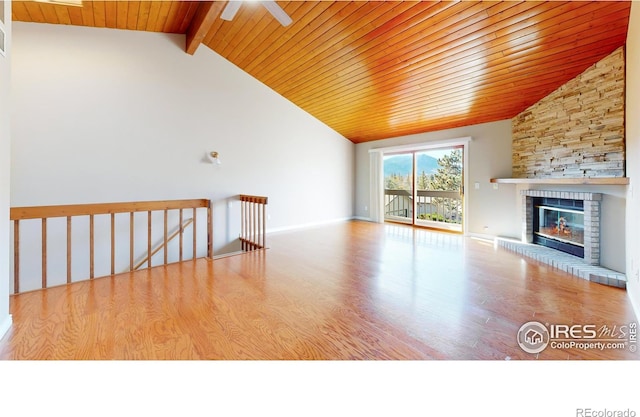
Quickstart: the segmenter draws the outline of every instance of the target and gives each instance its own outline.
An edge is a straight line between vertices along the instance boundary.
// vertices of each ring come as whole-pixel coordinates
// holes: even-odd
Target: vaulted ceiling
[[[219,19],[227,1],[83,1],[82,8],[28,1],[13,1],[13,20],[21,21],[185,34],[185,52],[193,54],[201,44],[210,48],[355,143],[512,118],[625,43],[631,2],[572,1],[562,2],[505,1],[501,2],[353,1],[277,1],[294,22],[284,28],[258,3],[244,3],[232,21]]]

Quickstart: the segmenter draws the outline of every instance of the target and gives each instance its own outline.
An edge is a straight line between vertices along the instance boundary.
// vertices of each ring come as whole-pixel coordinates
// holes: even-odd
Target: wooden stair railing
[[[251,251],[266,248],[266,206],[268,201],[267,197],[247,195],[240,195],[241,207],[241,232],[240,239],[243,251]]]
[[[110,265],[111,275],[115,275],[116,214],[129,213],[129,270],[133,271],[146,262],[149,269],[152,265],[151,258],[159,249],[152,253],[152,212],[164,212],[163,237],[162,247],[166,247],[169,240],[168,231],[168,214],[170,210],[179,210],[179,221],[180,227],[176,235],[180,235],[179,252],[179,261],[183,261],[183,234],[185,227],[183,216],[183,210],[192,210],[192,218],[187,220],[193,223],[193,250],[192,259],[196,259],[197,245],[197,209],[206,209],[207,225],[207,236],[206,257],[212,258],[212,214],[210,201],[206,199],[192,199],[190,200],[175,200],[69,205],[29,207],[13,207],[10,211],[10,218],[13,222],[14,277],[13,290],[14,294],[20,293],[20,264],[21,260],[20,231],[21,221],[41,219],[41,262],[42,266],[41,279],[41,288],[47,288],[47,235],[48,231],[47,219],[56,218],[66,218],[66,283],[72,283],[72,218],[82,216],[89,216],[89,279],[93,279],[95,274],[95,216],[104,215],[110,215]],[[147,212],[147,258],[139,265],[134,265],[135,238],[134,233],[135,226],[134,215],[138,212]],[[164,251],[163,265],[168,264],[168,250]]]

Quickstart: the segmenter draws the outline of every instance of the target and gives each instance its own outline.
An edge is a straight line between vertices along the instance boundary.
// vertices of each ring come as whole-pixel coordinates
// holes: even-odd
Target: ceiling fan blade
[[[277,20],[278,20],[282,26],[287,26],[293,22],[290,16],[274,1],[269,0],[265,0],[260,2],[273,16]]]
[[[242,1],[236,0],[229,0],[225,8],[220,16],[220,18],[224,20],[229,21],[233,20],[233,19],[238,11],[242,3]]]

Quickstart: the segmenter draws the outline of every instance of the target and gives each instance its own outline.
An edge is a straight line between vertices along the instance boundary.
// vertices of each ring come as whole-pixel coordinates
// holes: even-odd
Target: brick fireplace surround
[[[604,268],[600,266],[600,222],[602,193],[556,191],[538,190],[522,190],[522,241],[500,238],[496,240],[497,245],[555,267],[573,275],[587,280],[621,288],[626,288],[626,278],[624,274]],[[538,197],[545,198],[556,198],[578,200],[582,200],[584,204],[584,259],[533,243],[533,199]]]
[[[600,203],[602,199],[602,194],[598,193],[584,192],[576,192],[533,190],[522,190],[522,205],[523,209],[522,222],[522,241],[529,243],[533,243],[533,217],[534,213],[533,198],[552,198],[559,199],[580,200],[584,201],[584,262],[590,265],[600,265]]]

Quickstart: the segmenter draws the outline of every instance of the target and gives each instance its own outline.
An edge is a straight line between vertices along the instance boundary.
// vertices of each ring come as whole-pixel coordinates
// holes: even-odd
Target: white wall
[[[343,137],[204,46],[193,57],[184,52],[184,36],[117,30],[16,22],[14,26],[12,141],[11,206],[20,206],[192,198],[208,198],[214,201],[214,250],[217,254],[236,250],[240,221],[237,201],[230,210],[228,202],[241,193],[269,196],[269,230],[284,229],[348,218],[353,215],[354,173],[354,145]],[[218,151],[223,164],[214,166],[204,156],[209,151]]]
[[[4,3],[4,23],[0,23],[6,35],[6,56],[0,55],[0,339],[10,327],[11,319],[9,312],[9,253],[10,231],[9,217],[10,181],[10,113],[9,103],[10,95],[10,70],[11,48],[11,20],[10,1],[4,1],[0,6]]]
[[[468,178],[468,186],[466,192],[468,207],[465,217],[469,233],[482,235],[519,237],[519,219],[520,213],[516,211],[517,202],[514,185],[501,185],[495,190],[489,180],[495,177],[510,177],[512,168],[511,151],[511,120],[496,122],[387,139],[379,141],[356,144],[356,195],[355,210],[358,217],[369,218],[369,212],[364,208],[370,206],[369,173],[369,149],[442,141],[464,137],[470,137],[468,170],[465,174]],[[480,189],[475,189],[475,182],[479,183]]]
[[[626,203],[626,263],[628,283],[627,290],[636,312],[636,317],[640,317],[640,220],[637,216],[640,212],[640,66],[640,4],[632,1],[626,48],[626,135],[627,175],[630,179]]]

